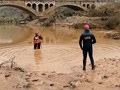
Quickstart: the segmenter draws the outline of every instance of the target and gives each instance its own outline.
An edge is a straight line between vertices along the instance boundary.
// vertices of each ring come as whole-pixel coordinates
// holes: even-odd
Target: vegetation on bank
[[[88,14],[89,17],[102,17],[101,22],[102,20],[101,26],[102,24],[102,28],[110,30],[114,29],[118,29],[116,30],[120,29],[120,17],[119,19],[120,15],[120,8],[119,10],[120,6],[120,3],[118,2],[116,3],[109,3],[105,5],[100,8],[98,8],[94,10],[90,10]]]

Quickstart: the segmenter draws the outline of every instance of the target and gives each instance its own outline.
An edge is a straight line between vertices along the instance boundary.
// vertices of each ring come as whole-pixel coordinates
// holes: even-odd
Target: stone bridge
[[[12,3],[14,2],[1,2],[0,5],[0,7],[7,6],[15,7],[16,8],[20,9],[24,11],[28,14],[32,16],[33,20],[34,19],[38,16],[40,15],[35,11],[36,10],[29,8],[31,7],[26,6],[25,4],[20,2],[19,4],[19,2],[15,3],[16,2]]]
[[[46,14],[43,14],[51,11],[59,7],[62,7],[63,6],[72,8],[76,10],[80,10],[84,11],[83,10],[85,11],[89,9],[92,9],[100,5],[102,5],[106,2],[102,3],[104,2],[97,2],[93,0],[89,1],[91,0],[87,1],[89,0],[85,1],[87,0],[67,0],[69,1],[65,0],[0,0],[0,7],[5,6],[9,6],[18,8],[24,11],[30,15],[34,19],[40,16],[44,16]]]

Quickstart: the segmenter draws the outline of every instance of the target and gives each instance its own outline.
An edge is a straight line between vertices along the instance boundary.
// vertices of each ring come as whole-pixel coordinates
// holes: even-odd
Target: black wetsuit
[[[95,36],[88,30],[90,29],[85,29],[84,33],[82,33],[82,35],[80,37],[79,43],[80,47],[83,51],[83,70],[87,69],[86,68],[86,64],[87,52],[89,53],[90,61],[91,59],[92,69],[94,69],[94,64],[93,53],[92,44],[96,43],[96,41]],[[82,46],[82,42],[83,40],[83,44]]]
[[[34,45],[34,49],[39,49],[40,49],[41,45],[41,42],[37,44],[35,42]],[[41,40],[43,40],[42,36],[39,36],[39,38]],[[35,41],[35,37],[37,37],[38,36],[37,34],[34,38]],[[38,44],[38,48],[37,47]]]

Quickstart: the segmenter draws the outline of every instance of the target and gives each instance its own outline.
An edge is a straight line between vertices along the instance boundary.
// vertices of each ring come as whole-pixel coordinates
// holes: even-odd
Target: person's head
[[[87,25],[84,25],[84,29],[89,29],[89,25],[85,24]]]
[[[35,32],[35,35],[38,36],[38,32]]]

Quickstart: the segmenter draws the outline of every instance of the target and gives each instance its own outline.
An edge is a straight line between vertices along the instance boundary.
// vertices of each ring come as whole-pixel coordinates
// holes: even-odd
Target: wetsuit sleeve
[[[82,34],[80,37],[79,44],[81,49],[83,50],[82,42],[83,38]]]
[[[96,43],[96,39],[94,35],[92,37],[92,44]]]

